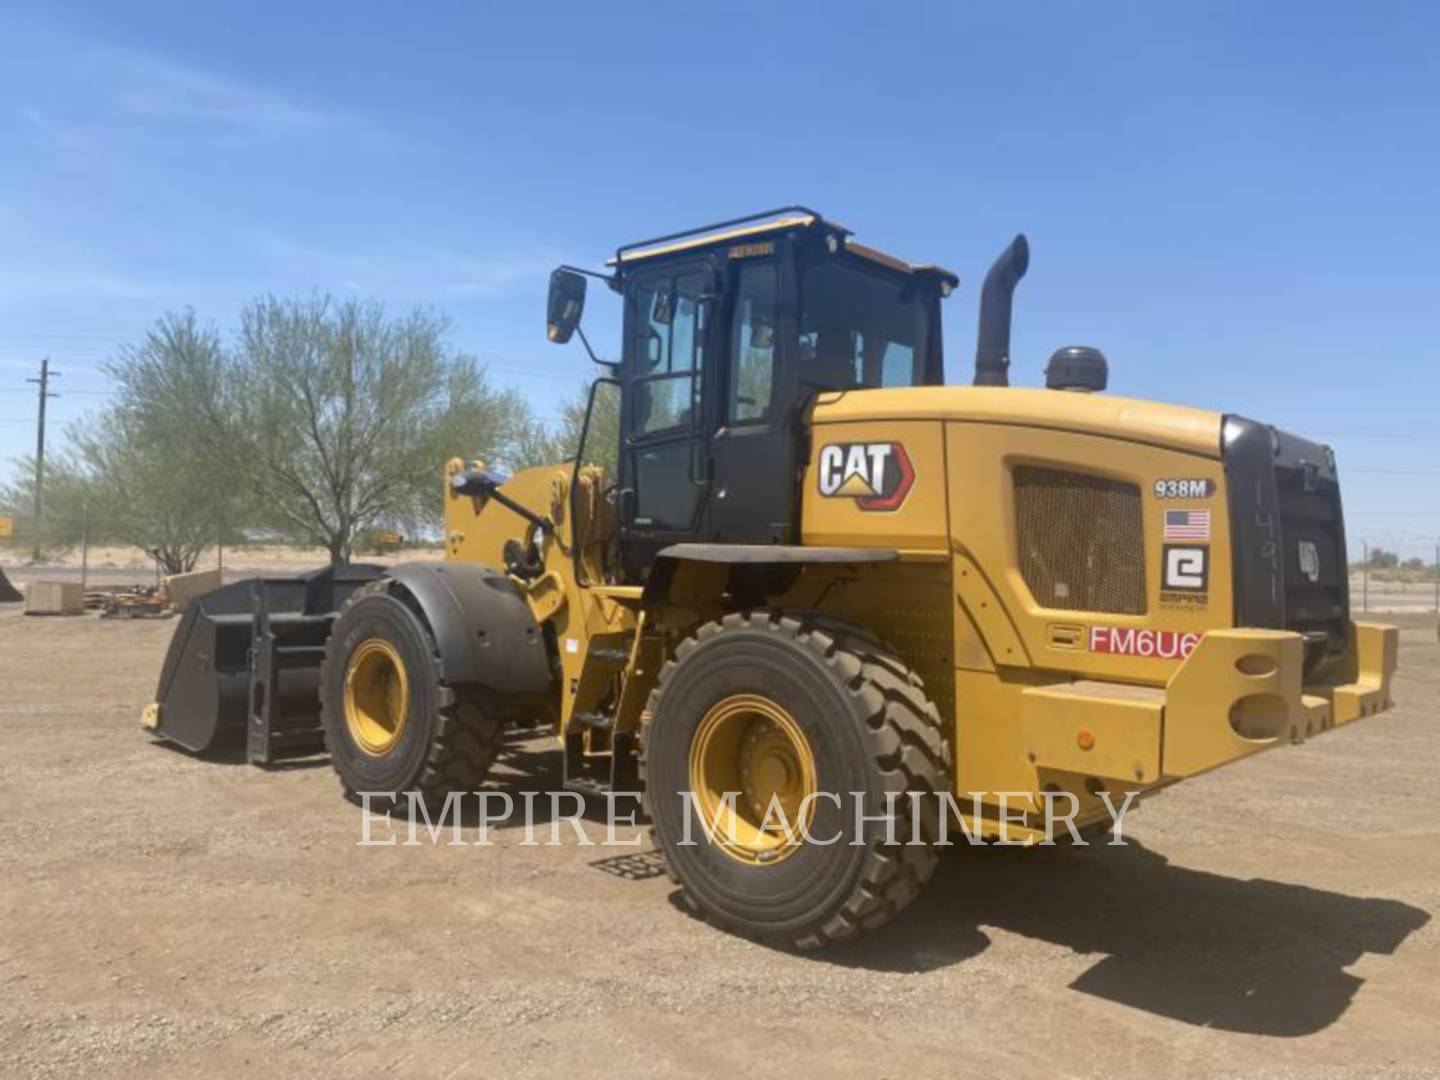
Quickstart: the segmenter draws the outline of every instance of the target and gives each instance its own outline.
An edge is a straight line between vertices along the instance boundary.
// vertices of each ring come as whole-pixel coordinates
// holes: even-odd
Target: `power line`
[[[1440,428],[1419,428],[1382,430],[1358,428],[1353,431],[1326,431],[1312,432],[1313,438],[1320,439],[1414,439],[1427,442],[1433,439],[1440,439]]]
[[[119,391],[108,391],[85,389],[73,389],[67,392],[67,396],[74,396],[79,395],[86,396],[109,397],[121,396]],[[32,392],[22,388],[0,387],[0,392],[9,393],[20,393],[28,394]]]
[[[5,331],[0,333],[0,340],[11,339],[62,338],[66,339],[87,340],[126,341],[128,336],[121,334],[111,334],[76,332],[37,332]]]
[[[1346,468],[1343,472],[1376,475],[1386,475],[1428,477],[1440,477],[1440,471],[1413,470],[1399,469],[1357,468]]]

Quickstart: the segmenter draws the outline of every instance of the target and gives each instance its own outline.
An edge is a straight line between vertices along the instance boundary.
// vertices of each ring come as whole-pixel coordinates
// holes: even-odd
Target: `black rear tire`
[[[357,591],[342,609],[328,642],[320,676],[321,708],[327,748],[347,798],[357,799],[361,792],[394,793],[393,798],[378,794],[370,802],[377,810],[403,803],[406,792],[417,791],[427,804],[439,804],[450,791],[474,791],[483,782],[499,750],[503,728],[497,712],[477,695],[458,692],[442,683],[436,648],[427,626],[388,579],[382,578]],[[376,640],[386,643],[403,668],[408,684],[403,725],[393,743],[380,752],[362,747],[346,718],[345,687],[347,669],[357,649]]]
[[[934,872],[940,807],[935,794],[949,789],[952,755],[937,711],[914,672],[875,638],[846,624],[808,612],[759,610],[734,614],[700,628],[662,669],[641,737],[641,764],[654,839],[689,908],[719,927],[781,947],[807,949],[839,941],[888,921],[911,901]],[[710,709],[735,694],[759,695],[793,717],[813,753],[817,791],[838,793],[842,806],[817,798],[810,835],[820,840],[843,832],[840,844],[804,843],[780,860],[764,863],[742,862],[706,836],[693,802],[683,794],[689,789],[691,743]],[[913,821],[907,796],[896,800],[893,845],[882,823],[868,823],[856,834],[854,792],[862,792],[866,816],[881,816],[891,792],[922,792],[920,821]]]

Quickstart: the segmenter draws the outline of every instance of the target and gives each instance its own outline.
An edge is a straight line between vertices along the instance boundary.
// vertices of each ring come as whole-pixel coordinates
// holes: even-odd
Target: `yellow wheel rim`
[[[816,764],[809,742],[790,714],[771,700],[751,693],[729,696],[713,706],[702,719],[692,741],[689,759],[689,785],[715,843],[731,857],[748,864],[772,864],[791,855],[800,845],[813,818],[816,783]]]
[[[364,752],[373,756],[382,756],[390,751],[399,740],[405,726],[409,694],[408,678],[403,661],[394,646],[384,639],[372,638],[361,643],[351,655],[346,670],[344,688],[344,705],[347,727],[354,742]]]

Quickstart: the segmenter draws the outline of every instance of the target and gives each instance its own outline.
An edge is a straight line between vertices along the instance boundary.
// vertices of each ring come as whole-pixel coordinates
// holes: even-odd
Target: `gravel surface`
[[[295,1075],[421,1077],[598,1075],[907,1076],[1440,1076],[1440,931],[1430,917],[1440,906],[1439,653],[1433,619],[1406,615],[1395,712],[1181,785],[1135,812],[1131,845],[1067,851],[977,850],[948,852],[928,893],[897,922],[857,943],[818,954],[787,955],[726,936],[682,914],[647,850],[580,846],[522,846],[522,829],[492,830],[493,846],[358,847],[360,821],[323,761],[267,770],[200,760],[151,741],[137,728],[175,622],[104,622],[94,617],[24,618],[9,604],[0,613],[0,1072],[23,1077]],[[512,792],[553,788],[558,762],[544,740],[516,744],[496,785]]]

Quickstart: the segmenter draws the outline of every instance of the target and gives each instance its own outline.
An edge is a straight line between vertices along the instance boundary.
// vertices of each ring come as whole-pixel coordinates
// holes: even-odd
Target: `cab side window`
[[[771,262],[753,262],[740,265],[731,329],[726,418],[731,425],[763,421],[769,413],[775,379],[776,269]]]

